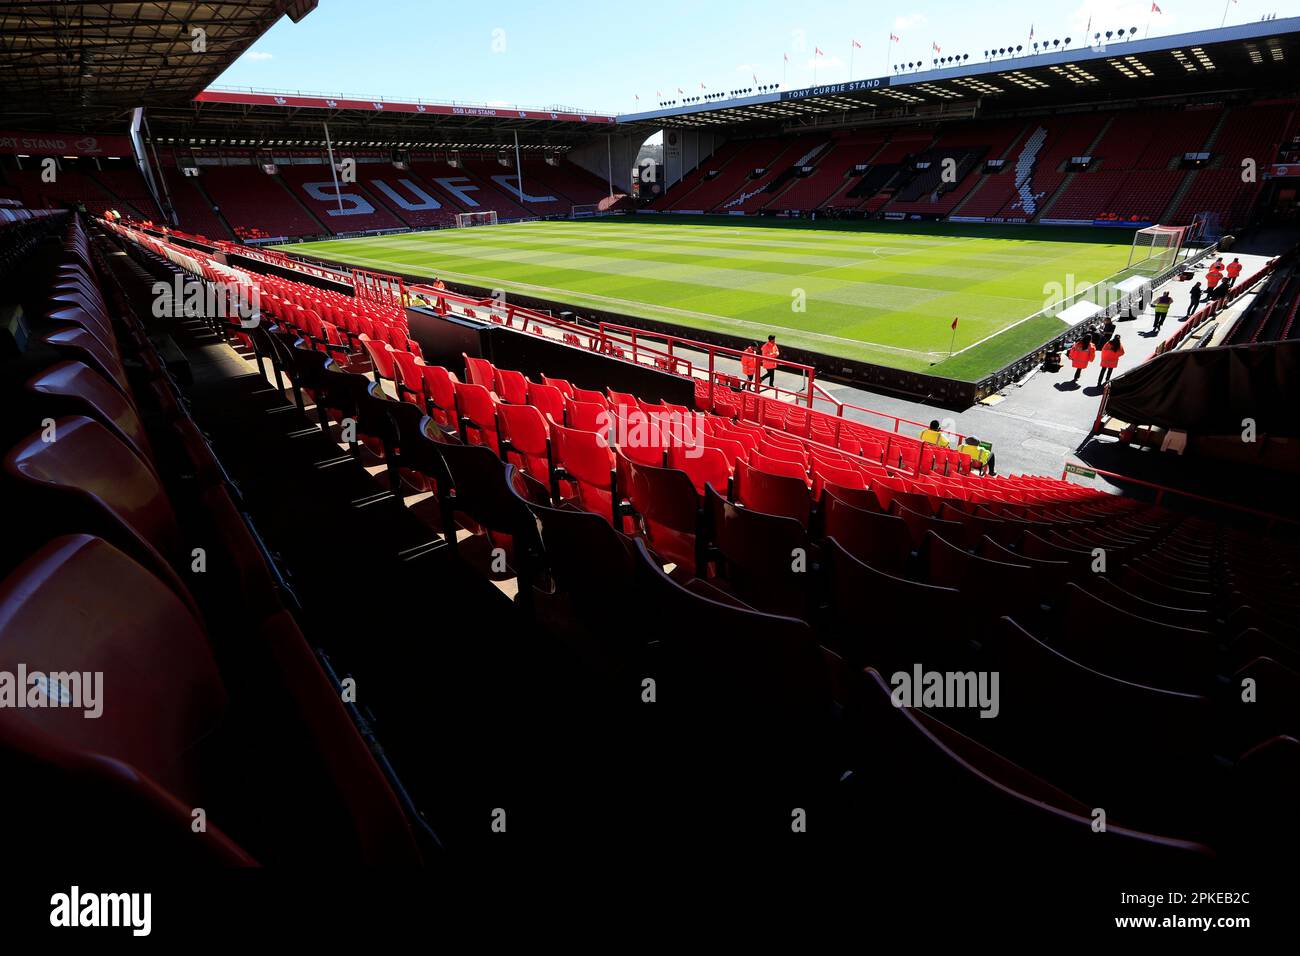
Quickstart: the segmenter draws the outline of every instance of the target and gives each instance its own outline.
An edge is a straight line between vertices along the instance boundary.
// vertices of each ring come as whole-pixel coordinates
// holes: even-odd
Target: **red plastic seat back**
[[[412,352],[393,350],[388,353],[391,357],[395,366],[396,380],[401,386],[398,390],[400,399],[423,406],[425,383],[420,363]]]
[[[737,461],[735,468],[735,500],[750,509],[768,514],[793,518],[806,528],[809,520],[811,505],[808,487],[803,478],[780,475],[759,470],[743,461]]]
[[[599,514],[613,522],[612,503],[614,457],[603,437],[596,433],[556,425],[552,429],[553,453],[556,464],[563,468],[577,486],[577,501],[584,509]]]
[[[543,384],[549,386],[559,389],[562,394],[567,397],[573,397],[574,391],[574,387],[566,380],[558,379],[549,377],[543,374],[542,377]]]
[[[485,445],[495,452],[498,451],[496,416],[496,403],[486,387],[470,383],[455,383],[456,411],[467,444]]]
[[[520,373],[512,370],[495,369],[495,390],[499,398],[504,402],[519,405],[527,404],[528,387],[526,378]]]
[[[28,490],[51,509],[46,521],[67,531],[92,529],[109,538],[173,584],[170,564],[183,556],[182,538],[171,504],[154,471],[134,451],[100,423],[82,416],[69,416],[53,422],[53,441],[46,441],[45,429],[15,444],[3,461],[6,473],[23,482]]]
[[[807,474],[802,464],[798,462],[777,458],[771,458],[760,452],[752,452],[747,462],[753,468],[759,469],[768,474],[800,479],[807,485],[808,481]]]
[[[675,446],[668,449],[668,461],[669,467],[681,470],[689,476],[699,495],[703,495],[706,485],[711,485],[722,495],[727,495],[733,468],[723,451],[715,447],[689,448]]]
[[[641,464],[620,453],[617,457],[620,488],[642,519],[649,544],[663,559],[694,571],[699,498],[690,477],[680,470]]]
[[[497,406],[500,421],[501,437],[511,446],[507,453],[507,460],[521,466],[533,477],[545,484],[550,483],[548,428],[540,412],[533,405],[503,404]]]
[[[578,402],[571,399],[565,399],[565,427],[590,432],[606,433],[610,427],[611,421],[609,412],[604,404]]]
[[[392,352],[392,347],[386,342],[364,337],[361,342],[374,367],[377,376],[384,379],[395,380],[395,364]]]
[[[422,376],[426,395],[435,407],[431,413],[435,420],[448,429],[457,430],[458,426],[455,415],[456,402],[455,379],[445,368],[435,365],[419,365]]]
[[[22,564],[0,586],[0,669],[15,673],[20,663],[31,673],[102,673],[100,717],[88,720],[84,710],[68,707],[0,708],[0,739],[38,733],[50,760],[96,754],[128,765],[177,795],[188,806],[203,806],[197,755],[199,744],[219,727],[227,699],[203,629],[177,595],[135,561],[102,539],[81,534],[56,538]],[[69,696],[73,689],[50,687],[50,693]]]
[[[84,413],[92,416],[111,429],[146,461],[152,464],[153,458],[151,447],[142,423],[135,409],[122,393],[115,388],[99,374],[83,363],[74,361],[63,361],[50,366],[25,383],[28,390],[43,396],[54,397],[72,402],[84,409]]]
[[[489,390],[493,389],[495,384],[495,369],[492,363],[485,359],[469,356],[462,352],[466,365],[466,383],[477,385]]]
[[[549,416],[552,420],[559,424],[564,424],[564,408],[565,396],[556,386],[528,382],[527,403],[537,408],[544,418]]]

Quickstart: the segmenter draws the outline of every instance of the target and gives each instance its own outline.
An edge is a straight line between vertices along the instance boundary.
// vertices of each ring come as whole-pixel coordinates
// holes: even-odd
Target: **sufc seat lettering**
[[[375,213],[375,207],[361,196],[338,191],[332,182],[310,183],[303,183],[303,188],[314,198],[321,202],[333,206],[326,211],[329,216],[369,215]],[[340,200],[348,206],[341,208],[337,205]]]

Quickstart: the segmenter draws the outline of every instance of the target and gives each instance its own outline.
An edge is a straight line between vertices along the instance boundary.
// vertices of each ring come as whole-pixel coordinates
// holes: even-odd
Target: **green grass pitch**
[[[1132,234],[1089,229],[923,223],[782,221],[707,217],[646,217],[534,222],[286,245],[284,251],[350,263],[370,270],[434,276],[585,306],[762,340],[774,332],[780,344],[958,379],[975,380],[1006,364],[1067,328],[1051,315],[1021,321],[1046,307],[1051,297],[1122,271],[1128,259]],[[960,318],[954,339],[952,318]]]

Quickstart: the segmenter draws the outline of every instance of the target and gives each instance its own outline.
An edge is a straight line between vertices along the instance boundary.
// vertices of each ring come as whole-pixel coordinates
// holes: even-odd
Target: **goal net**
[[[1157,275],[1172,267],[1177,261],[1188,227],[1156,225],[1138,230],[1135,234],[1128,265],[1129,271],[1135,274]]]
[[[497,212],[493,210],[488,211],[456,213],[456,227],[465,227],[497,224],[498,220]]]

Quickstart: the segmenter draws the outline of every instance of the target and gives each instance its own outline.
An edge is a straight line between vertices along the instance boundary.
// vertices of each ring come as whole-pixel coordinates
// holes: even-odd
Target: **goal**
[[[497,224],[498,220],[497,212],[493,210],[488,211],[456,213],[456,227],[467,227]]]
[[[1183,246],[1187,230],[1186,226],[1169,226],[1157,225],[1138,230],[1135,234],[1128,265],[1129,270],[1136,274],[1157,275],[1173,267]]]

